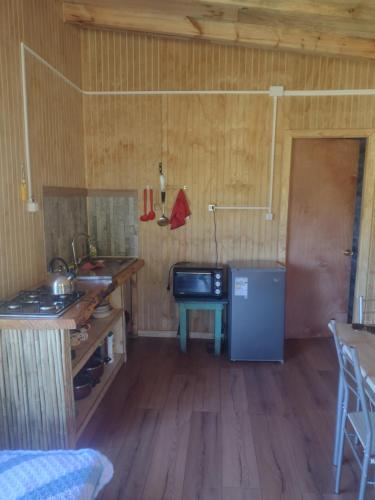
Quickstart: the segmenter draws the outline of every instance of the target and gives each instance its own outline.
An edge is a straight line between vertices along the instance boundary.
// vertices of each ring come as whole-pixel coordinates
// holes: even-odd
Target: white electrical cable
[[[333,96],[368,96],[375,95],[375,89],[344,89],[340,90],[285,90],[284,93],[285,96],[298,97],[310,97]]]
[[[278,96],[273,96],[272,124],[272,133],[270,159],[270,179],[269,190],[268,211],[271,215],[272,212],[273,196],[273,186],[275,162],[276,146],[276,136],[277,114]]]
[[[277,113],[278,96],[272,95],[273,102],[272,111],[272,131],[270,156],[269,179],[268,202],[268,206],[225,206],[215,205],[214,210],[243,210],[266,211],[272,216],[273,188],[274,175],[276,144],[276,135]]]
[[[22,90],[24,140],[25,158],[28,196],[27,203],[27,210],[30,212],[36,212],[39,208],[34,199],[32,181],[32,173],[30,149],[29,129],[28,101],[26,67],[26,51],[32,55],[36,59],[51,70],[51,71],[76,90],[81,93],[82,92],[80,88],[50,64],[41,57],[38,54],[21,41],[20,46],[21,78]]]
[[[130,95],[128,96],[135,95],[269,95],[269,91],[265,91],[261,90],[257,91],[253,90],[161,90],[139,91],[88,91],[80,90],[84,95],[93,96],[99,96]]]
[[[214,94],[219,95],[235,95],[239,94],[250,95],[268,95],[270,91],[266,90],[188,90],[166,90],[144,91],[86,91],[82,89],[59,71],[44,59],[32,49],[22,42],[21,41],[21,46],[31,54],[36,59],[51,70],[55,74],[65,81],[65,82],[76,90],[84,95],[98,96],[133,95],[167,95],[171,94],[182,95],[197,95],[195,94],[203,95],[207,94],[208,95]]]
[[[113,96],[118,95],[122,96],[141,95],[266,95],[271,96],[273,100],[272,123],[272,133],[270,157],[270,174],[268,200],[268,206],[219,206],[215,205],[214,210],[266,210],[272,219],[272,211],[275,161],[276,139],[277,111],[278,97],[308,97],[343,96],[371,96],[375,95],[375,89],[308,90],[285,90],[281,87],[272,87],[268,90],[161,90],[139,91],[86,91],[82,89],[40,56],[33,50],[21,41],[21,62],[24,126],[26,167],[29,203],[33,202],[29,140],[27,97],[26,71],[25,64],[25,50],[47,67],[74,89],[84,95],[91,96]]]
[[[126,95],[215,95],[270,95],[270,90],[167,90],[123,91],[86,91],[82,89],[59,71],[44,59],[32,49],[21,41],[21,52],[27,51],[36,59],[51,70],[55,74],[65,81],[69,85],[79,92],[85,95],[99,96],[101,95],[105,96]],[[303,96],[333,96],[368,95],[375,95],[375,89],[342,89],[338,90],[332,89],[330,90],[285,90],[283,95],[296,97]]]
[[[24,131],[25,153],[26,175],[27,179],[28,199],[27,203],[31,205],[34,202],[32,186],[31,169],[30,149],[29,140],[29,129],[28,110],[27,87],[26,75],[25,56],[25,45],[21,42],[20,50],[21,52],[21,75],[22,91],[23,113]]]
[[[50,69],[54,73],[79,92],[85,95],[170,95],[198,95],[226,95],[270,95],[274,96],[271,91],[272,88],[267,90],[155,90],[133,91],[86,91],[82,89],[59,71],[44,59],[32,49],[21,41],[22,53],[25,49],[39,61]],[[375,95],[375,89],[342,89],[338,90],[333,89],[329,90],[283,90],[283,96],[293,96],[297,97],[302,96],[308,97],[309,96],[336,96]]]
[[[24,58],[25,49],[27,51],[36,59],[51,70],[54,74],[58,76],[69,85],[82,94],[83,92],[80,87],[73,82],[68,78],[64,76],[64,75],[53,66],[40,56],[33,50],[21,41],[21,50]]]
[[[258,206],[227,206],[213,205],[213,207],[214,207],[212,211],[221,210],[267,210],[268,212],[269,208],[270,207]]]
[[[82,94],[90,96],[103,96],[130,95],[204,95],[270,95],[270,90],[159,90],[137,91],[91,91],[79,90]],[[284,96],[293,97],[310,97],[333,96],[368,96],[375,95],[375,89],[344,89],[340,90],[285,90],[283,94]],[[71,81],[70,84],[75,85]]]

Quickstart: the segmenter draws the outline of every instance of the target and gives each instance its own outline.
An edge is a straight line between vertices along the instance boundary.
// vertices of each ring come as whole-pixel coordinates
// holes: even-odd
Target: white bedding
[[[88,500],[96,498],[99,492],[111,479],[113,475],[113,467],[110,461],[103,455],[95,450],[87,449],[80,450],[32,451],[23,450],[17,451],[8,450],[0,451],[0,500],[40,500],[44,499],[65,500]]]

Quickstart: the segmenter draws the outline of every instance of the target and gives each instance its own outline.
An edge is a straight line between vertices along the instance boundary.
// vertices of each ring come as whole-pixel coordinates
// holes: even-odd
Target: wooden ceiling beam
[[[248,19],[244,22],[223,21],[205,17],[184,16],[157,10],[152,11],[123,7],[111,7],[63,2],[64,21],[86,27],[144,32],[170,36],[194,38],[266,48],[291,50],[326,55],[343,55],[375,59],[375,41],[356,37],[350,37],[329,32],[325,33],[310,31],[297,27],[290,27],[253,23]]]
[[[163,14],[169,16],[185,17],[187,15],[190,17],[199,17],[213,19],[220,21],[238,21],[239,6],[220,4],[208,4],[194,0],[119,0],[66,0],[63,4],[63,9],[69,11],[75,9],[84,12],[85,8],[90,10],[94,9],[103,12],[112,10],[116,12],[124,10],[132,12],[154,13]]]
[[[153,12],[130,8],[114,7],[106,7],[91,5],[63,2],[63,12],[64,22],[76,24],[86,27],[135,31],[177,36],[177,35],[191,37],[199,36],[199,30],[191,21],[188,17],[171,14],[167,14],[163,12]]]
[[[259,24],[273,26],[279,26],[287,28],[298,28],[310,32],[333,33],[350,37],[375,39],[375,24],[371,19],[361,20],[332,17],[333,16],[320,16],[313,14],[309,14],[298,12],[282,12],[258,8],[242,8],[238,10],[237,21],[244,23],[249,22],[255,24]]]
[[[194,0],[195,3],[207,5],[237,6],[239,8],[243,8],[268,10],[286,13],[295,13],[308,14],[320,16],[328,16],[347,19],[368,21],[375,18],[375,4],[373,0]]]

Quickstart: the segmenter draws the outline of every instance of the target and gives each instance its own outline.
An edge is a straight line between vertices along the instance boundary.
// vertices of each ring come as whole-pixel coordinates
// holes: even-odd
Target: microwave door
[[[175,290],[178,295],[193,296],[198,296],[211,295],[212,291],[212,273],[208,272],[177,272],[175,278]]]

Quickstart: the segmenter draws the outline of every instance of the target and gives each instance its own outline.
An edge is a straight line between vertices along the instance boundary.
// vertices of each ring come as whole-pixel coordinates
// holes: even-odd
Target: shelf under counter
[[[88,339],[82,342],[78,347],[74,349],[75,353],[75,357],[72,361],[72,372],[73,378],[80,371],[94,353],[99,344],[104,340],[111,328],[123,314],[123,309],[117,308],[112,310],[110,315],[104,318],[98,319],[93,319],[91,322],[91,327],[88,331]]]
[[[125,284],[131,288],[130,302],[137,305],[137,284],[136,273],[145,263],[139,258],[137,261],[114,277],[111,283],[104,282],[82,283],[78,287],[86,292],[84,297],[58,318],[0,318],[0,375],[7,387],[7,394],[3,393],[0,398],[3,405],[3,415],[1,423],[4,430],[0,435],[0,442],[2,449],[12,447],[34,449],[72,449],[77,445],[77,441],[126,360],[126,325],[124,312]],[[74,398],[73,378],[82,369],[95,351],[111,331],[113,332],[113,362],[106,365],[100,383],[95,386],[88,397],[76,402]],[[92,320],[93,325],[89,332],[89,338],[75,348],[76,356],[72,360],[69,330],[75,329],[88,321],[98,304],[109,295],[113,309],[108,317]],[[17,400],[17,418],[15,422],[13,402]],[[13,363],[1,362],[10,358],[8,352],[12,353]],[[33,429],[32,433],[25,434],[24,429]]]
[[[122,353],[115,353],[113,357],[113,362],[106,365],[104,369],[104,372],[99,383],[93,388],[89,396],[75,402],[77,414],[76,417],[76,441],[79,438],[89,421],[92,415],[103,398],[124,362],[124,357]]]

